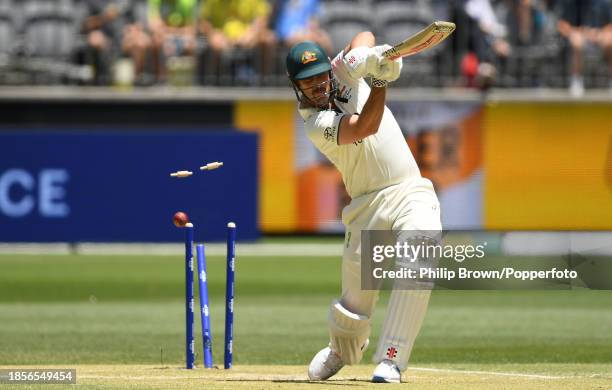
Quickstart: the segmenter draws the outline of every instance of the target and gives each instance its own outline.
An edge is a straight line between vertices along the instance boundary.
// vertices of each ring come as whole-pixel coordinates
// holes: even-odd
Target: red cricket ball
[[[174,214],[173,218],[173,222],[176,227],[184,227],[189,221],[189,219],[186,213],[179,211]]]

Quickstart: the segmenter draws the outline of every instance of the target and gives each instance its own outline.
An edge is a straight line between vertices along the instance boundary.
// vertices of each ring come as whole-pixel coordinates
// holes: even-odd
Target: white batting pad
[[[348,365],[360,363],[362,357],[364,347],[367,343],[370,332],[370,324],[369,317],[353,313],[343,307],[339,301],[334,300],[330,308],[329,319],[330,337],[330,347],[341,356],[343,362]]]
[[[430,294],[430,290],[394,290],[391,294],[384,323],[382,332],[377,349],[373,359],[376,364],[386,359],[392,360],[398,367],[402,371],[406,369],[409,357],[417,335],[420,329],[427,310]]]

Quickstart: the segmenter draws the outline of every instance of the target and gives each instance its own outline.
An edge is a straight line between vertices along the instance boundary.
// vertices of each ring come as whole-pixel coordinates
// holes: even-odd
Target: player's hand
[[[397,80],[400,76],[403,63],[401,58],[394,59],[396,60],[390,60],[386,59],[380,64],[378,75],[374,77],[391,82]]]
[[[350,76],[355,79],[359,79],[365,77],[373,71],[377,69],[378,65],[378,57],[374,49],[374,48],[362,46],[353,49],[346,53],[343,59],[343,61]]]
[[[401,57],[394,60],[390,60],[385,57],[381,54],[392,47],[389,45],[381,45],[373,48],[378,58],[378,62],[376,68],[370,73],[373,77],[378,79],[387,81],[392,82],[398,79],[401,73],[403,63]]]

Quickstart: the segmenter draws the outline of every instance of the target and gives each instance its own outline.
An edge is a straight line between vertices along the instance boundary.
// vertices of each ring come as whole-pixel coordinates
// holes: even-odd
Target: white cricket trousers
[[[351,312],[371,317],[379,294],[377,290],[361,290],[361,230],[382,230],[441,231],[440,206],[432,184],[427,178],[417,178],[384,189],[355,198],[342,212],[342,219],[346,229],[342,266],[342,305]],[[393,361],[401,371],[406,369],[412,348],[426,313],[430,294],[430,290],[393,290],[391,294],[382,330],[374,359],[375,364],[387,358]]]

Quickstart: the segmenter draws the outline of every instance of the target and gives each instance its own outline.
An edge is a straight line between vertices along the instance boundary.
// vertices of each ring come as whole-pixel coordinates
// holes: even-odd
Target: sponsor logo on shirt
[[[323,133],[325,140],[330,141],[334,141],[336,132],[334,127],[326,127]]]

